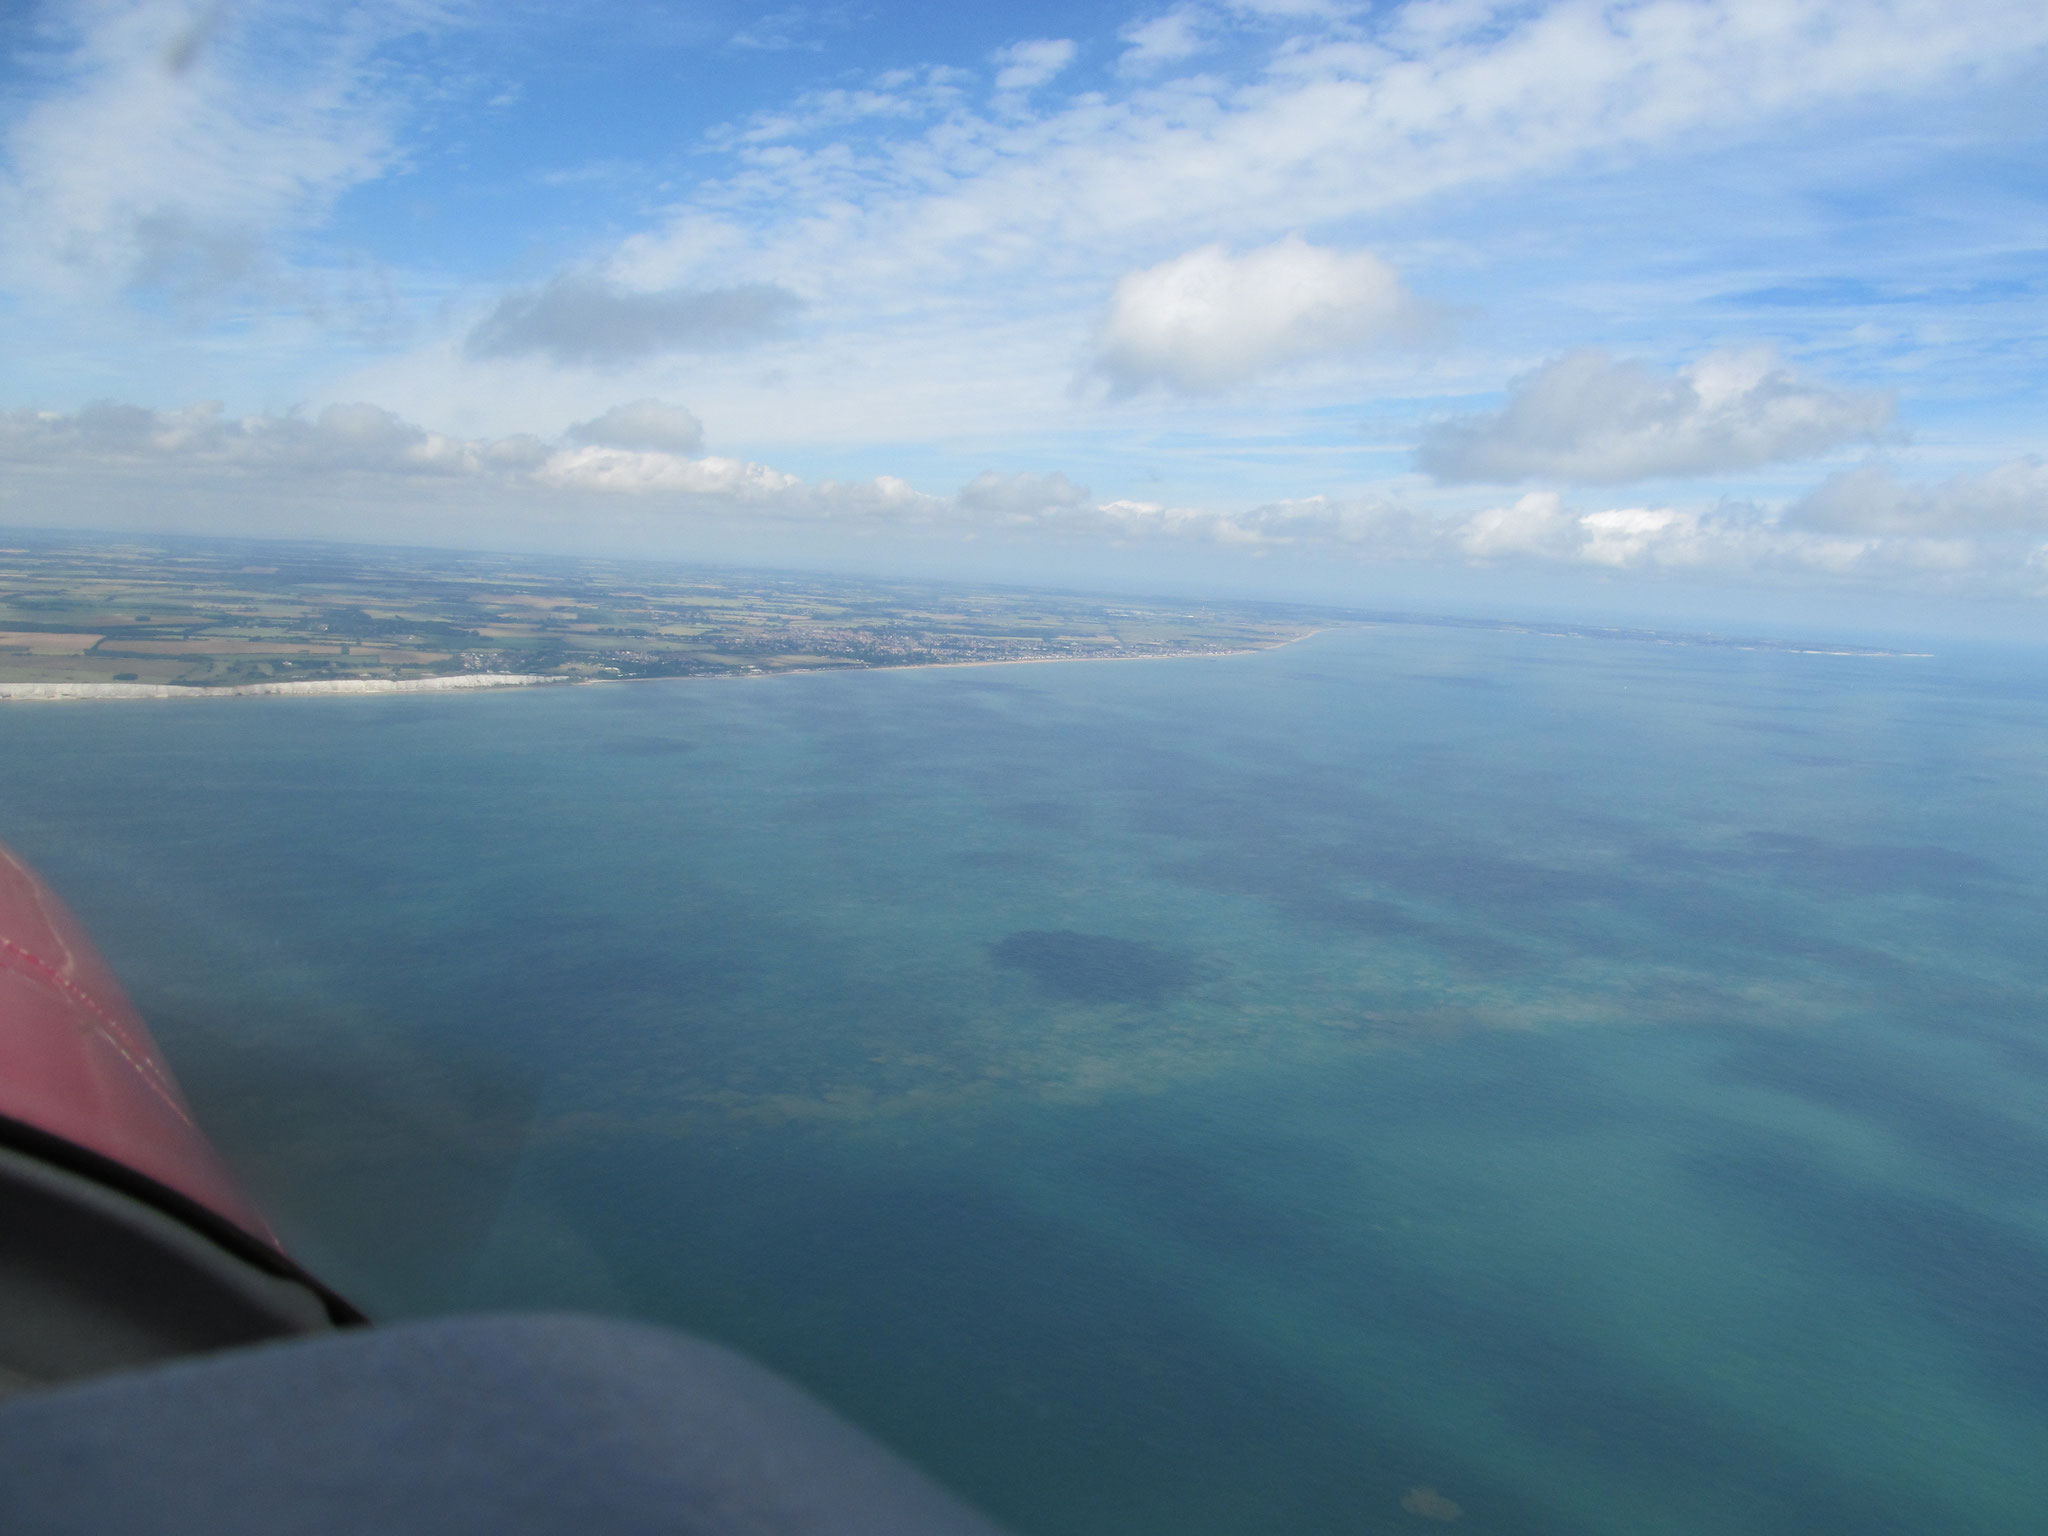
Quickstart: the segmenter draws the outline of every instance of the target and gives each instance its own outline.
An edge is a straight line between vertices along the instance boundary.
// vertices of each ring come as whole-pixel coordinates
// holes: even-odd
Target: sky
[[[1201,0],[1169,5],[799,5],[533,0],[76,0],[0,10],[0,524],[357,540],[1499,611],[1864,622],[1935,613],[2033,633],[2048,593],[2048,12],[2037,0],[1562,0],[1558,3]]]

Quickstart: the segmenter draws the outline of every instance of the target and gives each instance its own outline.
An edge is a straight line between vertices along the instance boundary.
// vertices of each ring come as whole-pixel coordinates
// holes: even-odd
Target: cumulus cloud
[[[494,495],[506,489],[647,498],[706,513],[867,522],[926,522],[958,516],[955,501],[921,493],[899,478],[884,476],[865,482],[807,482],[798,476],[751,461],[677,451],[698,424],[689,411],[657,401],[638,401],[571,428],[564,441],[549,443],[529,434],[469,439],[427,430],[371,403],[331,404],[317,413],[228,417],[215,402],[164,411],[105,401],[71,413],[25,410],[0,413],[0,467],[67,475],[78,485],[125,478],[159,486],[265,485],[288,497],[331,483],[337,475],[385,482],[383,496],[402,497],[405,486],[473,489]]]
[[[1161,541],[1202,543],[1254,554],[1290,549],[1315,558],[1341,554],[1374,561],[1585,570],[1649,577],[1685,575],[1737,581],[1848,583],[1863,587],[2048,596],[2048,469],[2027,459],[1993,472],[1909,495],[1973,508],[2001,533],[1966,536],[1951,521],[1906,530],[1846,532],[1809,526],[1796,516],[1749,505],[1574,504],[1558,491],[1541,491],[1467,510],[1424,512],[1381,496],[1300,498],[1236,510],[1028,494],[996,503],[965,488],[948,510],[951,517],[1126,544]],[[1061,477],[1019,476],[1020,490],[1056,481]],[[2016,506],[2035,521],[2019,530],[2010,509]]]
[[[0,462],[57,467],[188,468],[233,471],[355,472],[417,476],[461,475],[514,466],[529,458],[532,439],[464,440],[423,429],[368,403],[333,403],[311,418],[298,415],[228,418],[214,401],[165,412],[112,402],[98,402],[71,414],[29,411],[0,412]]]
[[[772,284],[750,284],[714,289],[634,290],[598,277],[564,273],[537,287],[508,293],[469,334],[464,347],[469,357],[483,359],[540,354],[559,364],[616,366],[667,353],[728,350],[775,337],[802,304],[795,294]]]
[[[1423,433],[1417,464],[1441,483],[1512,482],[1541,477],[1591,484],[1610,484],[1657,477],[1701,476],[1818,456],[1853,442],[1879,439],[1891,425],[1895,403],[1889,394],[1838,390],[1797,376],[1767,350],[1715,352],[1669,375],[1590,349],[1575,351],[1511,383],[1504,409],[1440,422]]]
[[[1437,546],[1479,563],[1545,563],[1655,574],[1691,573],[1741,581],[1849,583],[1868,588],[2048,596],[2048,518],[2038,515],[2031,529],[2001,528],[1996,534],[1972,536],[1952,522],[1856,529],[1820,527],[1796,514],[1815,497],[1775,516],[1768,509],[1745,505],[1577,507],[1552,490],[1440,522]],[[1994,483],[2003,490],[2007,477],[1996,472],[1918,494],[1935,501],[1954,491],[1965,503]]]
[[[1547,491],[1528,494],[1509,504],[1485,508],[1465,518],[1449,533],[1459,550],[1481,561],[1531,558],[1620,568],[1654,563],[1666,565],[1697,564],[1704,553],[1697,546],[1703,525],[1700,515],[1668,507],[1639,506],[1588,511],[1568,507],[1559,493]]]
[[[1379,497],[1341,498],[1318,496],[1280,501],[1238,511],[1184,507],[1131,500],[1111,501],[1093,509],[1095,530],[1126,540],[1157,539],[1203,542],[1255,551],[1279,547],[1340,548],[1382,559],[1427,557],[1439,535],[1428,519]]]
[[[1069,514],[1093,504],[1088,489],[1069,480],[1063,473],[1042,474],[1026,472],[1004,475],[984,470],[960,490],[956,499],[964,511],[994,520],[1021,523]]]
[[[671,453],[580,447],[560,450],[524,479],[527,485],[553,491],[591,493],[643,500],[688,514],[801,523],[833,522],[860,529],[957,523],[961,512],[955,501],[921,492],[901,478],[884,475],[865,481],[810,481],[767,465],[719,456],[691,458]]]
[[[992,59],[999,66],[994,85],[1002,92],[1028,92],[1048,83],[1067,68],[1077,53],[1075,42],[1064,39],[1043,39],[1019,42],[997,51]]]
[[[686,408],[649,398],[615,406],[596,418],[570,427],[568,437],[579,443],[603,447],[685,454],[696,452],[702,445],[703,431],[700,421]]]
[[[2048,465],[2033,457],[1932,485],[1910,486],[1881,464],[1836,477],[1783,511],[1751,505],[1576,504],[1554,489],[1462,509],[1424,511],[1384,496],[1306,497],[1246,508],[1184,506],[1128,499],[1101,501],[1061,471],[981,472],[950,496],[925,492],[899,477],[817,482],[762,463],[646,445],[662,430],[680,443],[682,408],[641,400],[579,425],[552,444],[529,434],[475,440],[429,431],[371,403],[334,404],[312,415],[229,417],[212,403],[165,411],[105,402],[74,412],[0,412],[0,463],[17,489],[33,478],[46,489],[67,475],[75,486],[197,487],[218,503],[225,487],[266,488],[278,500],[304,505],[338,483],[357,486],[380,506],[500,506],[514,490],[528,510],[579,514],[599,501],[639,505],[655,515],[1003,538],[1208,546],[1255,555],[1291,549],[1305,556],[1664,575],[1686,573],[1738,580],[1851,582],[1866,587],[2048,596]]]
[[[1392,267],[1369,251],[1335,251],[1293,237],[1234,256],[1221,244],[1206,246],[1120,279],[1095,339],[1095,366],[1121,395],[1160,385],[1183,394],[1213,393],[1271,369],[1325,355],[1355,352],[1377,344],[1415,337],[1427,317]]]
[[[534,473],[535,480],[550,487],[628,493],[672,492],[693,495],[740,496],[776,496],[802,486],[799,478],[759,464],[719,457],[693,459],[674,453],[583,446],[553,454]]]
[[[1934,486],[1916,486],[1901,482],[1891,465],[1871,463],[1832,477],[1786,512],[1786,526],[1832,534],[1946,538],[1961,535],[2000,536],[2048,534],[2048,462],[2030,454],[1979,474],[1958,476]]]

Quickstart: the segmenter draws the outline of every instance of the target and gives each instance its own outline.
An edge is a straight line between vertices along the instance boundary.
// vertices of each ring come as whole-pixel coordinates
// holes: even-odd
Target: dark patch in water
[[[1189,968],[1180,958],[1149,944],[1065,930],[1015,932],[989,948],[991,957],[998,965],[1027,972],[1047,993],[1064,1000],[1094,1003],[1157,1003],[1187,986]]]

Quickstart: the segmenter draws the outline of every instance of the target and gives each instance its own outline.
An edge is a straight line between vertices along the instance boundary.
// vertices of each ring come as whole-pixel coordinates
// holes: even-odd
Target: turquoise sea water
[[[498,1305],[579,1306],[675,1322],[741,1346],[797,1378],[1025,1533],[1883,1536],[2048,1527],[2048,682],[2032,657],[1849,658],[1392,626],[1341,632],[1257,656],[620,685],[486,695],[7,707],[0,715],[0,833],[39,865],[96,930],[221,1144],[307,1262],[383,1316]]]

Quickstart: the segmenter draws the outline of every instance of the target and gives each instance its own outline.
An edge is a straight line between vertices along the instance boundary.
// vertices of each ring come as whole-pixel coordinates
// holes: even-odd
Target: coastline
[[[806,667],[723,675],[755,680],[777,676],[965,668],[1086,662],[1149,661],[1244,656],[1281,648],[1329,631],[1320,629],[1269,644],[1222,650],[1175,651],[1114,655],[1058,655],[902,663],[882,666]],[[660,681],[700,679],[628,678],[596,681]]]
[[[411,679],[304,679],[209,687],[204,685],[76,682],[0,682],[0,703],[205,697],[341,695],[467,691],[514,687],[654,682],[757,681],[780,676],[822,675],[1089,662],[1180,660],[1242,656],[1280,649],[1336,630],[1423,621],[1396,619],[1370,619],[1321,626],[1271,642],[1230,648],[1109,655],[1062,654],[940,661],[738,670],[720,673],[626,677],[593,677],[556,674],[466,673]],[[1714,644],[1733,649],[1779,651],[1796,655],[1923,660],[1933,653],[1762,641],[1735,641],[1653,632],[1594,631],[1503,623],[1492,627],[1555,638],[1617,639],[1680,646]]]
[[[150,699],[284,695],[367,694],[458,691],[573,683],[578,679],[544,674],[469,673],[417,679],[351,679],[295,680],[214,687],[172,684],[33,682],[0,683],[0,701],[61,701],[99,699]]]
[[[357,695],[394,693],[468,691],[490,688],[624,683],[729,680],[757,680],[785,676],[1101,661],[1138,661],[1247,655],[1284,646],[1309,637],[1306,633],[1263,646],[1226,650],[1162,652],[1115,656],[1051,656],[908,663],[892,666],[805,667],[691,676],[591,678],[551,674],[471,673],[415,679],[357,679],[295,680],[215,687],[175,684],[32,682],[0,682],[0,703],[287,695]]]

